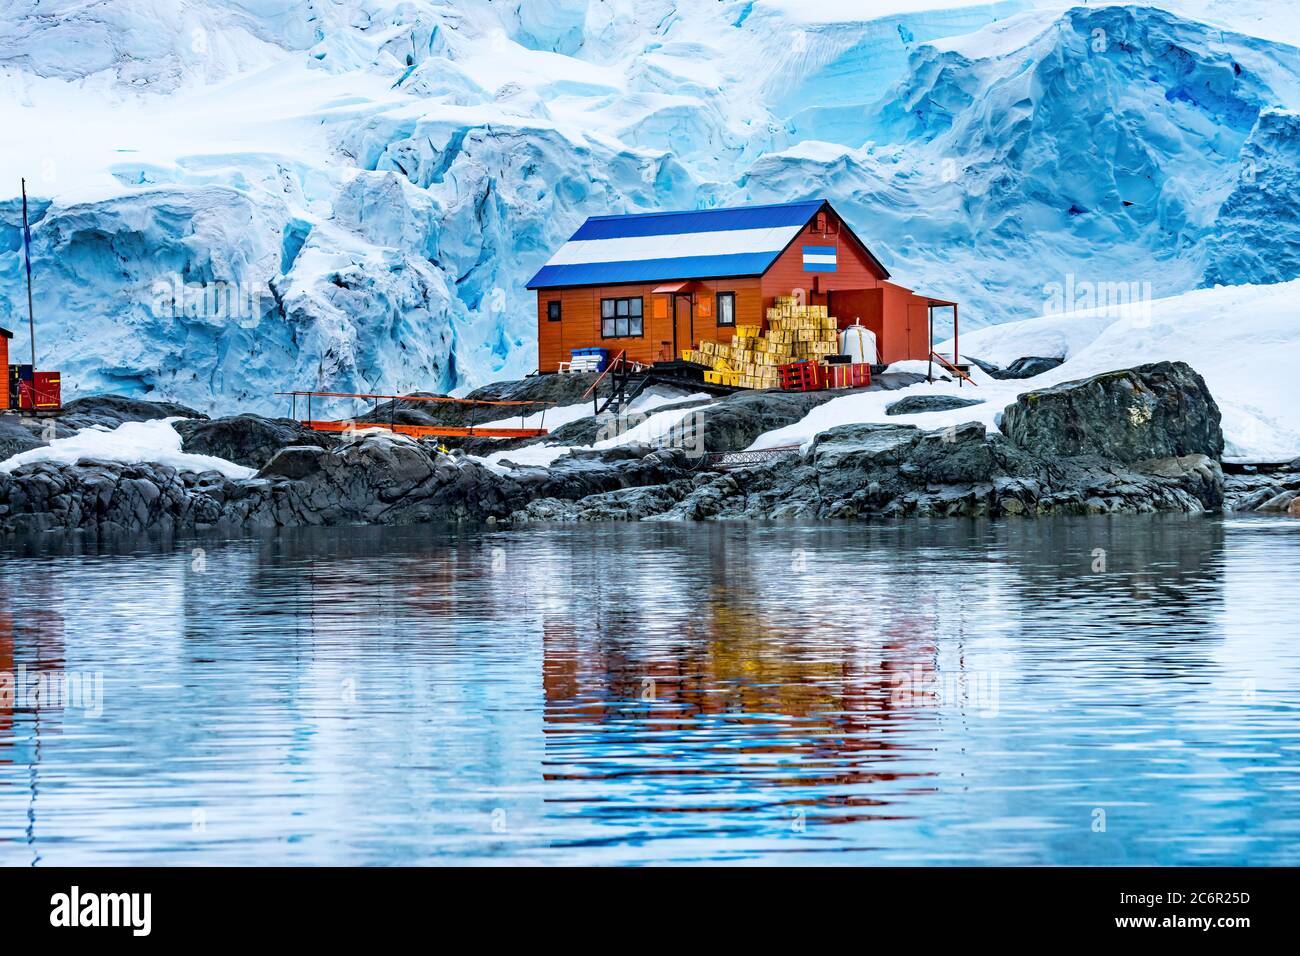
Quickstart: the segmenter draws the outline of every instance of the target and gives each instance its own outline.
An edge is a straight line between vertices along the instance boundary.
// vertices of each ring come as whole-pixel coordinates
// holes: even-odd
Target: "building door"
[[[673,294],[674,348],[673,360],[679,359],[682,351],[694,347],[693,320],[693,297],[688,294]]]

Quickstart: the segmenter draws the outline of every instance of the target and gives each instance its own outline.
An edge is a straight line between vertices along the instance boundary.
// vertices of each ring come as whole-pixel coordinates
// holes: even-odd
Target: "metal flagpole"
[[[27,199],[25,188],[25,178],[21,179],[22,187],[22,203],[27,285],[27,293],[29,309],[29,332],[31,355],[31,363],[34,375],[36,365],[36,360],[32,282],[30,242],[30,231],[28,222]]]

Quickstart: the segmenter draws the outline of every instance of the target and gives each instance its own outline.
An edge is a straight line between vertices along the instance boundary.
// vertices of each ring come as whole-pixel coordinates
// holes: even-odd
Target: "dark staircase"
[[[616,415],[621,413],[647,386],[654,376],[649,370],[643,369],[637,372],[632,364],[620,361],[611,370],[609,378],[612,390],[601,405],[598,394],[593,396],[596,407],[595,414],[599,415],[607,411]]]

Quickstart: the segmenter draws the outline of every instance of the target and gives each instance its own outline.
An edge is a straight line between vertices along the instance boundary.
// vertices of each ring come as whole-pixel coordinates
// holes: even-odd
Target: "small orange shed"
[[[555,372],[574,350],[601,347],[643,363],[672,360],[702,340],[728,341],[737,325],[761,326],[779,296],[793,296],[808,305],[825,305],[843,328],[857,321],[875,332],[880,363],[930,357],[932,319],[951,320],[954,339],[957,333],[957,304],[925,296],[892,282],[889,271],[826,200],[814,199],[801,202],[589,218],[527,284],[537,295],[539,370]]]
[[[0,326],[0,411],[7,410],[10,406],[9,381],[9,340],[13,338],[13,333]]]

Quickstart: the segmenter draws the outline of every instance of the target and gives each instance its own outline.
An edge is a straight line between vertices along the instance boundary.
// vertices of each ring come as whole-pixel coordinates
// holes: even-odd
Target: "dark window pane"
[[[561,321],[561,303],[558,301],[548,301],[548,321]]]
[[[605,337],[613,337],[615,333],[615,320],[607,318],[602,321],[602,335]]]
[[[735,298],[734,293],[719,293],[717,300],[717,325],[735,325]]]
[[[611,299],[604,299],[602,302],[602,317],[605,318],[613,317],[615,313],[615,302]]]
[[[630,314],[633,316],[638,316],[642,315],[642,299],[638,298],[630,300]]]

